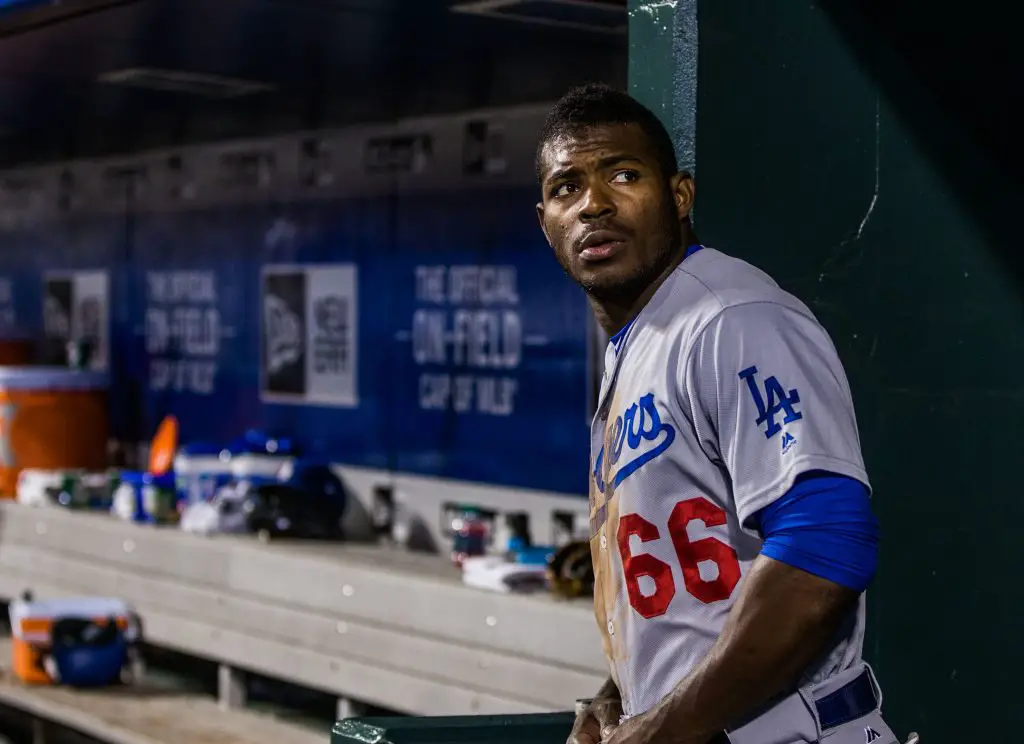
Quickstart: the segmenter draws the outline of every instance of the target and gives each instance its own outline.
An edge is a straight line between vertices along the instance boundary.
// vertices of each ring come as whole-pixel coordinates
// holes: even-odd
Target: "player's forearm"
[[[858,593],[761,555],[754,563],[722,633],[704,660],[664,699],[649,714],[649,724],[657,734],[653,741],[668,744],[697,744],[736,724],[774,696],[790,688],[807,668],[825,651],[843,620],[855,607]]]

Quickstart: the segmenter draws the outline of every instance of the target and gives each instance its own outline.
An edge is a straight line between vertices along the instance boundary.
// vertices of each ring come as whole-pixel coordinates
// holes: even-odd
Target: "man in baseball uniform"
[[[537,208],[540,225],[561,266],[584,290],[601,325],[610,336],[600,399],[591,434],[590,518],[596,614],[612,676],[576,722],[569,742],[576,744],[706,744],[787,744],[827,741],[831,744],[897,744],[897,739],[881,717],[881,689],[861,656],[865,621],[863,594],[875,574],[879,529],[871,507],[851,393],[835,347],[809,309],[757,268],[699,243],[690,222],[695,181],[678,169],[671,140],[658,118],[628,95],[598,84],[572,90],[551,110],[538,143],[537,170],[543,197]]]

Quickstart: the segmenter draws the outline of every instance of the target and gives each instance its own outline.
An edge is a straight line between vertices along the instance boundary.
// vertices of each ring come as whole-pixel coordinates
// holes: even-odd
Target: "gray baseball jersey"
[[[635,320],[609,343],[599,406],[592,425],[590,494],[591,546],[595,571],[595,610],[612,676],[621,692],[626,716],[646,712],[674,688],[708,652],[720,632],[763,541],[747,522],[752,515],[784,494],[802,471],[826,470],[867,482],[849,386],[833,343],[808,308],[755,267],[707,247],[690,255],[666,280]],[[809,674],[806,683],[819,682],[860,663],[864,628],[864,597],[857,613],[832,650]]]

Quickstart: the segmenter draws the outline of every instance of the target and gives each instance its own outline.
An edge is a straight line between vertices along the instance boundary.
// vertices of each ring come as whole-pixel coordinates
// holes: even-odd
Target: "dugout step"
[[[365,744],[370,741],[376,744],[564,744],[572,728],[575,716],[572,712],[491,716],[385,717],[353,718],[337,722],[332,730],[331,744]]]

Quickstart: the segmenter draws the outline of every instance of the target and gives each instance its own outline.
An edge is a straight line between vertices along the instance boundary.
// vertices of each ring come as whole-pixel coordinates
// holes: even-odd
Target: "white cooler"
[[[231,468],[231,459],[226,450],[219,455],[192,455],[185,453],[180,453],[175,457],[173,465],[177,491],[186,504],[209,502],[220,487],[230,482],[233,476]]]
[[[231,457],[229,463],[229,470],[236,482],[249,478],[277,478],[283,467],[292,464],[294,458],[290,456],[245,453]]]

